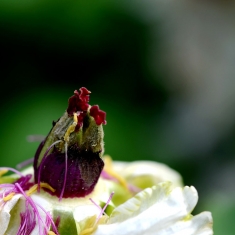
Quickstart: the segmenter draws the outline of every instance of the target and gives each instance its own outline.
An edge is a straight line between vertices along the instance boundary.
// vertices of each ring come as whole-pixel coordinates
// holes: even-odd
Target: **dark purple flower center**
[[[87,195],[92,192],[99,178],[104,165],[104,164],[98,153],[94,153],[90,151],[81,150],[76,146],[71,146],[68,151],[68,163],[67,161],[68,168],[68,172],[63,197],[66,198],[79,197],[83,197]],[[65,175],[65,154],[58,151],[54,151],[53,153],[48,155],[42,163],[41,162],[43,171],[41,172],[40,181],[48,183],[51,187],[55,189],[54,193],[48,190],[47,191],[51,194],[60,197],[63,186]],[[37,174],[37,170],[35,173]],[[37,178],[36,181],[37,184]]]
[[[51,194],[56,195],[61,199],[64,197],[83,197],[92,192],[99,178],[104,165],[104,164],[101,158],[103,151],[103,129],[101,124],[106,124],[106,114],[104,111],[100,110],[98,105],[91,106],[88,104],[90,92],[84,86],[78,90],[80,91],[75,90],[74,95],[69,98],[67,112],[58,121],[54,123],[53,127],[44,141],[39,146],[34,159],[35,182],[39,184],[41,182],[47,183],[56,190],[54,193],[50,192]]]

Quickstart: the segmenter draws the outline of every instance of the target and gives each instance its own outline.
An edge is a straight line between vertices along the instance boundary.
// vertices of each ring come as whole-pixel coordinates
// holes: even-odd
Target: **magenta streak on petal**
[[[16,187],[15,188],[15,183],[17,183],[21,186],[23,190],[28,190],[31,185],[31,183],[29,183],[30,178],[31,180],[32,175],[30,174],[28,175],[27,175],[18,179],[14,184],[1,184],[0,186],[1,188],[5,188],[9,189],[3,192],[5,193],[1,193],[0,196],[2,198],[3,198],[10,194],[11,193],[18,193],[18,191]]]
[[[29,203],[30,202],[26,201],[25,208],[25,212],[21,213],[20,212],[21,221],[20,226],[18,230],[17,235],[30,235],[31,231],[32,232],[36,225],[35,215],[32,210],[31,211],[29,207]]]
[[[28,190],[32,185],[33,187],[33,183],[29,182],[32,177],[32,174],[27,174],[26,176],[22,177],[21,177],[14,182],[14,184],[17,183],[19,183],[23,190]]]
[[[36,205],[32,199],[28,196],[26,195],[24,191],[18,183],[15,184],[15,185],[19,191],[25,198],[29,203],[33,209],[34,212],[38,218],[39,234],[40,235],[46,235],[42,233],[42,226],[40,222],[40,221],[42,222],[44,227],[46,227],[46,224],[45,223],[41,217],[38,210]]]
[[[24,177],[24,175],[20,172],[14,169],[15,168],[5,167],[0,167],[0,170],[8,170],[13,172],[21,176],[22,177]]]
[[[59,200],[60,201],[62,199],[64,192],[67,179],[68,162],[68,156],[67,151],[68,153],[68,146],[66,141],[65,143],[65,173],[63,185]]]
[[[56,229],[57,232],[60,222],[60,218],[61,219],[59,215],[56,219],[55,223]],[[55,232],[55,231],[56,230],[52,231]]]
[[[34,204],[37,205],[46,215],[46,220],[47,228],[49,228],[51,224],[53,231],[54,229],[54,233],[59,234],[55,223],[54,222],[49,212],[46,211],[42,206],[37,203]]]
[[[27,159],[27,160],[20,163],[16,165],[17,170],[18,169],[21,169],[26,166],[33,163],[34,159],[35,158],[29,158],[31,159]]]
[[[57,140],[59,141],[56,141],[50,146],[49,147],[45,153],[41,162],[39,166],[38,175],[38,189],[37,189],[39,193],[40,191],[40,179],[42,166],[45,160],[47,155],[53,146],[57,144],[58,143],[62,142],[62,140]]]

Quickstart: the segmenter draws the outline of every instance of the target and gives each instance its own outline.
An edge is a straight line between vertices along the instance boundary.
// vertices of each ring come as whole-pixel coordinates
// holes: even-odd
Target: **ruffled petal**
[[[113,235],[117,234],[124,235],[132,234],[139,235],[180,235],[192,235],[194,234],[201,235],[204,229],[205,234],[212,234],[211,224],[212,220],[209,212],[193,217],[190,213],[196,205],[198,198],[198,194],[194,187],[175,188],[171,191],[171,183],[164,183],[150,188],[148,188],[137,194],[137,195],[115,209],[111,215],[106,225],[100,225],[94,234],[95,235]],[[187,231],[192,231],[192,233]]]

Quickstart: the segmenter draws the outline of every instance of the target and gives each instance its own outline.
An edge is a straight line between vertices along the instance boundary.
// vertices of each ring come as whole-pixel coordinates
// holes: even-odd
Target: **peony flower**
[[[183,186],[181,175],[164,164],[150,161],[120,162],[113,162],[110,156],[104,154],[103,133],[102,124],[106,124],[106,114],[96,105],[92,106],[88,105],[90,92],[85,88],[79,88],[69,100],[68,108],[61,118],[55,123],[46,138],[42,141],[37,150],[31,166],[20,172],[12,168],[0,167],[0,235],[56,235],[87,235],[91,234],[98,235],[135,234],[184,235],[206,235],[213,234],[212,223],[212,217],[210,212],[203,212],[195,216],[191,214],[198,201],[198,194],[194,187]],[[14,174],[4,175],[8,170]]]

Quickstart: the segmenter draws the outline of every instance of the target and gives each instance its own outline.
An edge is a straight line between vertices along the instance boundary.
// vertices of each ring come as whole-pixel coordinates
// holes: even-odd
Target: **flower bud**
[[[106,114],[104,111],[100,110],[98,105],[92,106],[88,105],[90,91],[83,87],[78,90],[80,91],[75,90],[74,95],[69,98],[67,110],[59,120],[53,124],[53,126],[46,138],[39,146],[34,159],[34,168],[35,182],[38,183],[43,182],[48,183],[51,187],[55,189],[55,192],[48,191],[48,192],[61,198],[76,197],[83,197],[92,192],[98,180],[104,165],[103,161],[101,158],[104,151],[104,147],[103,138],[104,136],[102,124],[106,124]]]

